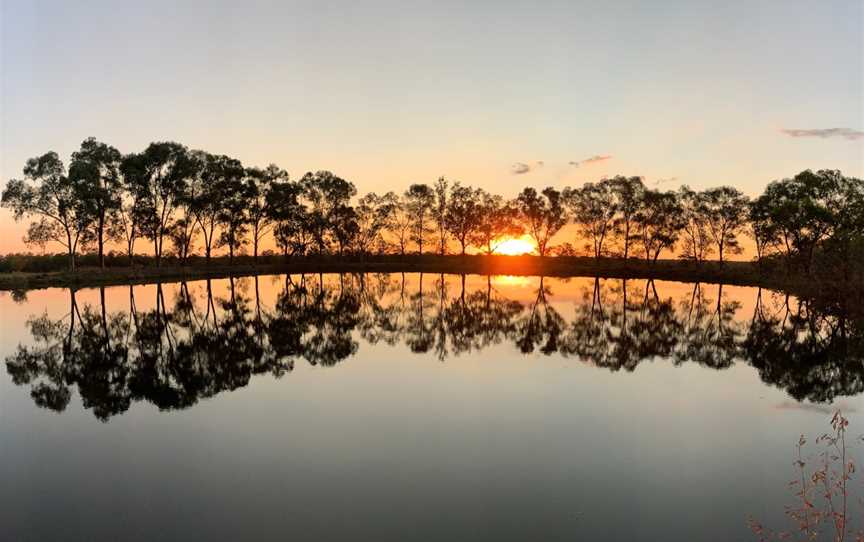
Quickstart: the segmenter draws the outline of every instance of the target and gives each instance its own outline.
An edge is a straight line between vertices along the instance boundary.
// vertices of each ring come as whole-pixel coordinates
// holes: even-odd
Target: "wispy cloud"
[[[654,184],[657,186],[664,184],[676,182],[678,179],[678,177],[668,177],[666,178],[659,178],[654,181]]]
[[[586,165],[609,160],[613,157],[610,155],[595,155],[579,161],[572,161],[568,162],[569,166],[578,167],[581,165]]]
[[[830,138],[843,138],[849,140],[856,140],[864,138],[864,131],[847,128],[802,129],[791,129],[785,128],[780,131],[789,136],[796,138],[803,138],[812,137],[825,139]]]
[[[542,168],[546,164],[541,159],[530,164],[521,162],[514,163],[511,167],[511,173],[515,175],[520,175],[528,173],[534,169]]]

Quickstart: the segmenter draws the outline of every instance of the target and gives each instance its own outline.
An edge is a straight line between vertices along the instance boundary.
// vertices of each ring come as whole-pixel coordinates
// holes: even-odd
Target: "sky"
[[[360,192],[402,190],[413,182],[432,182],[441,175],[511,197],[527,186],[573,186],[617,174],[644,176],[647,185],[673,189],[684,183],[699,189],[728,183],[754,196],[769,182],[808,169],[829,168],[864,177],[864,3],[859,0],[717,2],[696,0],[643,2],[387,1],[352,2],[160,1],[137,2],[0,0],[0,183],[19,176],[26,160],[53,149],[66,159],[89,136],[111,143],[123,152],[141,151],[150,141],[173,140],[194,148],[235,156],[248,165],[278,164],[296,178],[311,170],[326,169],[354,182]],[[9,210],[0,210],[0,253],[23,249],[24,224],[14,224]]]

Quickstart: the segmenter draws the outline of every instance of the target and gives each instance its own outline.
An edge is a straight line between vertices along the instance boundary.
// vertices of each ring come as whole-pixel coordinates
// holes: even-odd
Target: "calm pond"
[[[752,540],[748,518],[788,529],[783,507],[794,500],[789,488],[798,436],[825,434],[832,411],[840,407],[851,421],[850,434],[864,434],[864,325],[777,292],[753,288],[640,280],[399,274],[361,275],[276,276],[78,290],[53,289],[0,295],[0,481],[0,539],[7,540],[579,540]],[[864,443],[849,445],[856,460],[864,459]]]

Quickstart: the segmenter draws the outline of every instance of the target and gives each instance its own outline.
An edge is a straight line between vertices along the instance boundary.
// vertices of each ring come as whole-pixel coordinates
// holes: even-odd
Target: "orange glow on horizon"
[[[509,238],[500,243],[496,248],[495,253],[505,255],[516,255],[531,254],[535,252],[535,244],[527,237],[523,236],[518,238]]]

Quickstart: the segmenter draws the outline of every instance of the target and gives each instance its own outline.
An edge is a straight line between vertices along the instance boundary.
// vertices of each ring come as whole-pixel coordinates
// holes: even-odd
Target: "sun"
[[[535,244],[523,236],[519,238],[509,238],[500,243],[496,248],[495,253],[506,255],[515,255],[530,254],[535,251]]]

